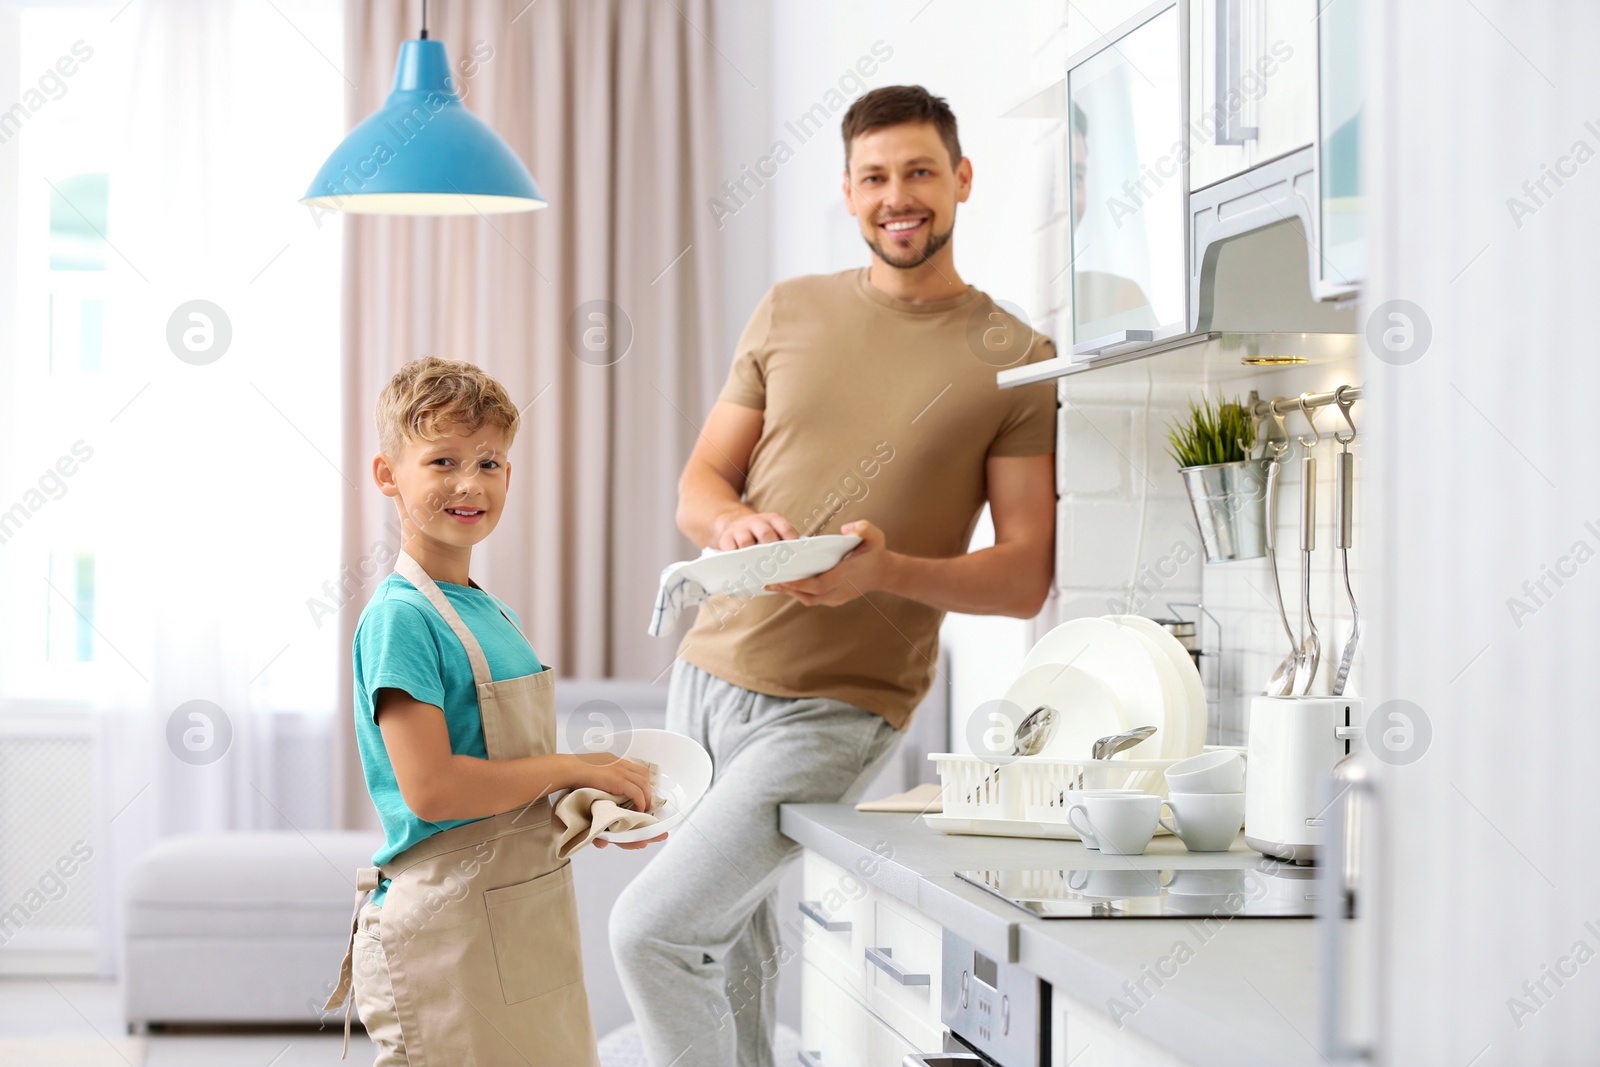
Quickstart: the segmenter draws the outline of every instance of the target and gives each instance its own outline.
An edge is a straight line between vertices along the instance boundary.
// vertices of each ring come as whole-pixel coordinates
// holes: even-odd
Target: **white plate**
[[[1047,664],[1063,664],[1082,670],[1105,684],[1120,704],[1127,730],[1147,725],[1157,726],[1157,734],[1125,751],[1129,759],[1160,758],[1168,726],[1166,699],[1162,676],[1150,649],[1133,631],[1101,618],[1083,618],[1066,621],[1047,633],[1028,654],[1023,663],[1024,670]]]
[[[1057,711],[1054,729],[1045,746],[1033,756],[1088,759],[1095,740],[1127,730],[1124,713],[1112,691],[1100,680],[1078,667],[1047,663],[1022,672],[1005,693],[1005,700],[1021,709],[1013,730],[1024,717],[1042,705],[1048,705]],[[1007,753],[1012,740],[1006,738]]]
[[[592,752],[610,752],[626,758],[654,763],[658,769],[656,793],[662,800],[657,822],[631,830],[598,835],[596,839],[619,844],[647,841],[680,824],[708,790],[712,780],[712,761],[705,749],[692,739],[670,731],[655,729],[634,729],[601,736],[585,748]]]
[[[1177,759],[1186,751],[1188,726],[1188,696],[1175,669],[1158,644],[1139,628],[1118,622],[1110,616],[1105,616],[1108,620],[1122,626],[1136,637],[1145,647],[1160,676],[1163,692],[1163,704],[1167,711],[1167,728],[1159,746],[1160,758]]]
[[[810,537],[759,544],[721,552],[711,552],[692,562],[693,576],[712,594],[747,598],[771,594],[763,588],[766,584],[810,578],[830,570],[861,542],[861,537],[853,535],[820,535]]]
[[[1179,759],[1198,754],[1203,749],[1208,725],[1208,705],[1201,676],[1189,652],[1178,639],[1153,620],[1138,615],[1110,615],[1104,617],[1113,622],[1131,627],[1148,637],[1174,667],[1185,695],[1185,708],[1187,715],[1184,750],[1172,754],[1170,758]]]

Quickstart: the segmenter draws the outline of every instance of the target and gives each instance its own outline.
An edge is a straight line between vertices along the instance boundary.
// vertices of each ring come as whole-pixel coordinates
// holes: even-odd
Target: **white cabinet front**
[[[1193,0],[1189,9],[1189,186],[1192,191],[1205,188],[1313,143],[1317,133],[1317,0]]]
[[[1069,69],[1067,80],[1072,193],[1073,357],[1092,358],[1115,346],[1148,341],[1183,330],[1186,319],[1184,156],[1186,151],[1181,77],[1183,44],[1177,4],[1153,10],[1149,18]]]

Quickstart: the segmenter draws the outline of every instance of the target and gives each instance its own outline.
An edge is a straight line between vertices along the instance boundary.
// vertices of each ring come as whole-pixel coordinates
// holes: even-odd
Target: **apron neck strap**
[[[469,659],[475,683],[482,685],[493,681],[488,663],[479,643],[433,578],[407,553],[401,550],[396,559],[395,572],[405,578],[424,595],[444,619],[463,646]],[[495,598],[491,597],[503,616],[521,633],[520,629]],[[484,591],[469,578],[470,587]]]

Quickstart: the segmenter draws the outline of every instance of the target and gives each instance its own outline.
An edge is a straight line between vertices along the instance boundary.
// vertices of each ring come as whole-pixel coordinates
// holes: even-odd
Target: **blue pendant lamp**
[[[453,87],[444,43],[427,38],[425,1],[420,39],[402,41],[392,89],[383,106],[353,129],[322,166],[300,203],[358,214],[423,215],[495,214],[536,210],[548,206],[529,171],[509,146],[487,125],[466,109]]]

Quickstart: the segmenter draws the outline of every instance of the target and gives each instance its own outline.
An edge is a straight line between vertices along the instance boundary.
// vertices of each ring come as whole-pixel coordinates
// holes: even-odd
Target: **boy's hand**
[[[651,844],[666,840],[668,836],[666,832],[642,842],[628,843],[620,843],[617,847],[628,850],[637,850],[645,848]],[[601,848],[607,847],[611,842],[598,838],[593,843],[594,847]]]
[[[606,752],[574,754],[570,756],[571,763],[568,778],[573,788],[597,788],[607,793],[620,795],[631,801],[636,811],[649,812],[652,804],[649,785],[650,771],[646,764]]]

